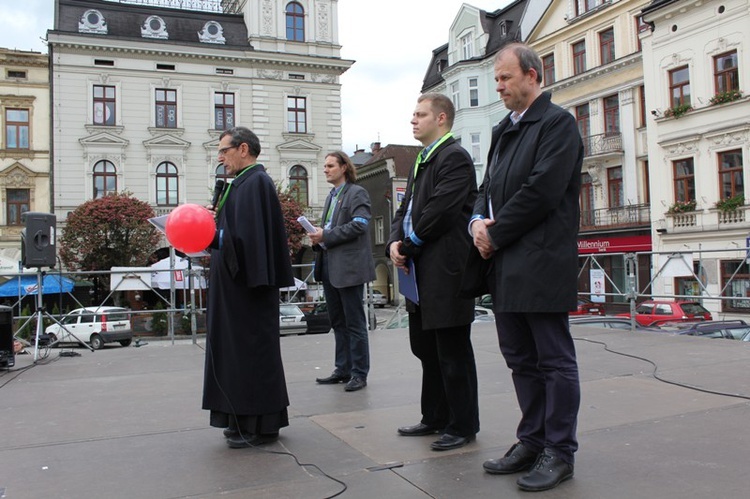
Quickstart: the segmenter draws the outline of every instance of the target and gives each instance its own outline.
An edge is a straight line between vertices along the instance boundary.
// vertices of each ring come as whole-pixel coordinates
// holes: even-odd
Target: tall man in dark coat
[[[419,298],[419,305],[408,301],[410,349],[423,365],[420,424],[398,428],[398,433],[403,436],[414,436],[442,433],[440,439],[432,443],[431,448],[438,451],[461,447],[472,441],[479,429],[476,365],[470,335],[474,312],[474,300],[456,297],[460,286],[463,266],[472,244],[466,229],[476,195],[476,181],[472,159],[450,133],[455,114],[452,101],[443,94],[430,93],[420,96],[411,121],[414,137],[425,146],[409,173],[405,196],[395,215],[386,251],[396,268],[407,269],[407,259],[414,261]]]
[[[261,150],[257,136],[246,127],[237,127],[221,133],[218,153],[227,173],[236,177],[226,189],[217,206],[217,234],[212,245],[207,313],[208,327],[204,380],[203,409],[210,410],[210,426],[225,428],[224,434],[230,447],[239,448],[264,444],[277,440],[280,428],[288,425],[287,407],[289,403],[280,349],[279,322],[279,288],[293,285],[291,265],[284,220],[274,184],[262,165],[255,163]]]
[[[374,262],[371,249],[368,226],[371,215],[369,195],[364,188],[356,184],[356,170],[348,155],[340,151],[329,153],[325,158],[324,171],[327,181],[334,186],[324,205],[322,220],[324,227],[316,227],[316,232],[309,235],[316,254],[314,274],[316,281],[323,282],[328,312],[335,336],[335,369],[329,377],[315,379],[318,384],[332,384],[346,382],[345,391],[358,391],[366,386],[370,363],[367,324],[363,300],[365,283],[375,280]]]
[[[568,312],[577,308],[577,237],[579,221],[579,195],[583,145],[573,115],[551,103],[550,95],[540,90],[542,67],[538,54],[524,44],[512,44],[502,49],[495,58],[495,78],[500,96],[511,113],[494,128],[486,173],[475,206],[470,227],[475,245],[483,257],[491,260],[488,282],[492,295],[500,348],[510,370],[522,415],[517,431],[518,442],[501,458],[484,462],[484,468],[489,473],[504,474],[532,469],[516,481],[521,489],[531,491],[546,490],[573,476],[574,453],[577,449],[576,428],[580,397],[579,379],[575,350],[568,323]]]

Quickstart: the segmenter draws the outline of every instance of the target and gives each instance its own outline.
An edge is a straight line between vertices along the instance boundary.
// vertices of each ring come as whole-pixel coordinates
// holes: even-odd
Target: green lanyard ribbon
[[[234,182],[230,182],[227,187],[222,196],[216,211],[217,215],[221,211],[227,199],[232,186]],[[256,163],[249,166],[244,169],[237,175],[234,180],[238,179],[242,175],[253,168],[259,164]]]
[[[431,156],[434,151],[444,142],[453,136],[452,132],[448,132],[430,147],[426,157],[423,157],[424,150],[420,151],[416,159],[414,167],[412,188],[412,192],[413,192],[417,177],[418,173],[418,168],[420,164],[426,162]]]
[[[341,187],[336,194],[332,199],[327,212],[325,220],[324,225],[326,225],[331,221],[332,215],[338,199],[341,193],[344,189],[345,184],[341,186]]]

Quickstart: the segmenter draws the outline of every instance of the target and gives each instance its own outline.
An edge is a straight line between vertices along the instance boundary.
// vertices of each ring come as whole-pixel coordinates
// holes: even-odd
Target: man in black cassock
[[[277,440],[280,428],[288,426],[288,397],[280,349],[279,318],[279,288],[293,285],[293,279],[284,220],[275,186],[262,165],[255,162],[261,151],[258,137],[246,127],[236,127],[221,133],[218,152],[219,160],[223,162],[227,174],[236,176],[224,190],[215,209],[217,213],[217,233],[212,244],[207,314],[208,326],[202,409],[210,410],[210,426],[223,428],[229,447],[240,448],[264,444]]]

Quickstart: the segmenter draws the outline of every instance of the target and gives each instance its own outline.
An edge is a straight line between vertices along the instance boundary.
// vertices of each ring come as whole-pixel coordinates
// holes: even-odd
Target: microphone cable
[[[332,495],[323,497],[323,499],[332,499],[339,496],[345,492],[348,488],[346,483],[330,475],[324,471],[317,465],[313,463],[302,463],[295,454],[289,451],[277,451],[265,449],[249,443],[241,431],[239,433],[244,442],[250,447],[269,454],[290,456],[300,468],[313,468],[317,470],[325,477],[341,485],[343,489]],[[210,333],[206,334],[206,348],[202,348],[199,344],[197,346],[207,352],[211,358],[212,374],[216,383],[218,388],[229,405],[231,413],[230,417],[234,418],[235,423],[238,420],[236,412],[230,399],[219,382],[215,369],[215,361],[210,342]]]
[[[653,366],[653,370],[650,376],[663,383],[704,393],[746,400],[750,400],[750,396],[717,391],[702,388],[679,382],[668,380],[661,377],[657,374],[658,369],[658,365],[650,359],[636,355],[618,351],[611,349],[605,342],[583,338],[572,338],[576,341],[582,341],[603,346],[604,350],[611,353],[645,362]]]

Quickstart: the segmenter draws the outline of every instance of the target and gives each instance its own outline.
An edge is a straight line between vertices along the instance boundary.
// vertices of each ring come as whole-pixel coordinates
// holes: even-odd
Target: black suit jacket
[[[563,312],[575,309],[577,301],[577,240],[579,221],[579,195],[583,148],[581,137],[572,114],[551,103],[550,94],[544,92],[534,101],[519,123],[513,125],[508,116],[494,129],[492,143],[487,162],[488,166],[474,208],[474,213],[490,217],[489,203],[491,199],[495,222],[488,233],[497,247],[491,281],[495,310],[503,312]]]
[[[472,298],[458,298],[462,271],[472,243],[467,230],[468,222],[477,192],[474,167],[470,156],[455,139],[451,138],[439,145],[426,162],[419,165],[416,180],[411,167],[407,183],[405,196],[393,220],[386,253],[389,254],[391,243],[404,240],[403,220],[410,202],[413,197],[412,216],[413,231],[424,243],[415,262],[420,301],[417,311],[421,314],[423,329],[432,329],[452,327],[470,324],[474,318],[474,304]]]
[[[314,274],[316,281],[322,280],[321,270],[323,254],[327,251],[328,265],[328,277],[330,284],[337,288],[349,287],[366,283],[375,280],[374,263],[369,235],[369,222],[371,215],[371,203],[367,191],[359,185],[346,183],[337,200],[337,206],[332,217],[330,229],[324,229],[323,242],[327,249],[323,251],[317,244],[314,248],[317,252]],[[332,200],[329,195],[324,207],[321,224],[325,223],[325,218]],[[355,218],[364,219],[367,223],[355,220]]]

